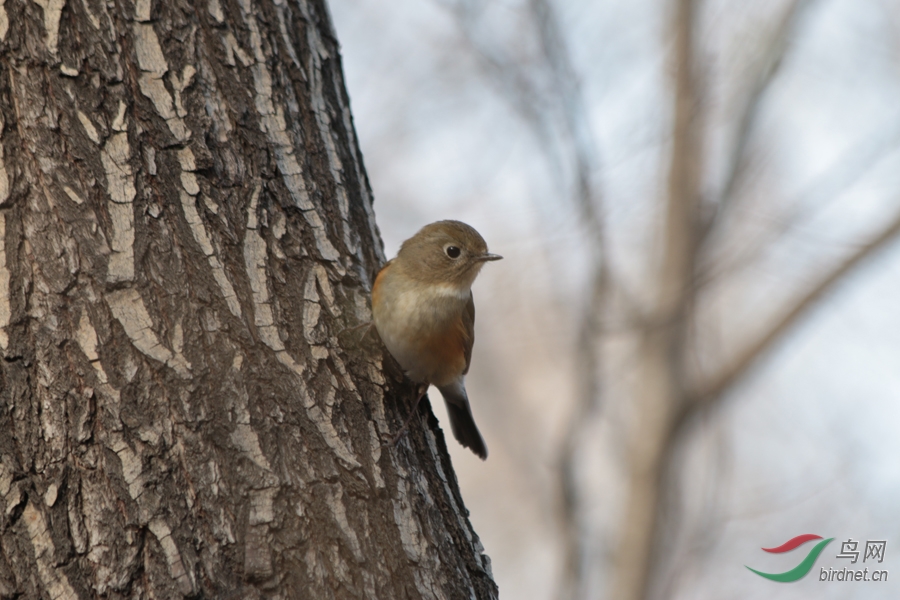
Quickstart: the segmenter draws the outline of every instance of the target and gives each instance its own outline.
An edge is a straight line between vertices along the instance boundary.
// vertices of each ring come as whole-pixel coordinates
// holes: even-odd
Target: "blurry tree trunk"
[[[369,320],[367,300],[370,277],[383,259],[329,15],[322,1],[211,0],[200,3],[12,0],[0,6],[0,386],[0,598],[496,598],[489,561],[469,523],[440,431],[427,408],[397,448],[382,445],[405,415],[414,392],[382,356],[342,330]]]
[[[623,600],[645,598],[651,571],[650,564],[660,507],[661,482],[670,435],[677,409],[685,403],[685,351],[693,289],[694,251],[698,233],[699,176],[701,172],[698,128],[693,115],[697,105],[692,67],[694,0],[677,0],[674,18],[674,63],[673,67],[674,93],[673,136],[664,225],[653,307],[643,318],[637,354],[636,379],[638,388],[634,392],[630,429],[626,437],[627,483],[624,520],[622,524],[617,555],[613,597]]]
[[[512,44],[493,34],[488,0],[449,2],[465,41],[487,79],[532,130],[561,191],[573,199],[586,249],[585,310],[578,318],[576,356],[578,391],[562,435],[555,468],[558,484],[555,507],[563,550],[558,598],[594,598],[597,561],[587,507],[597,505],[579,480],[585,460],[585,434],[596,432],[593,416],[606,411],[623,443],[624,495],[607,595],[613,600],[637,600],[671,596],[661,577],[673,562],[667,551],[681,525],[672,487],[680,477],[679,451],[698,431],[696,415],[722,404],[742,377],[809,313],[811,308],[874,254],[900,237],[900,212],[887,218],[882,228],[850,243],[843,258],[819,265],[819,271],[798,282],[787,301],[754,324],[742,339],[728,340],[727,347],[710,344],[707,328],[721,324],[701,312],[723,280],[740,279],[741,269],[729,257],[735,236],[748,235],[732,224],[754,201],[743,187],[753,161],[750,148],[766,96],[791,46],[791,39],[814,0],[792,0],[762,10],[770,13],[752,54],[731,122],[726,156],[707,161],[702,140],[714,138],[704,129],[714,124],[712,82],[704,87],[703,77],[716,74],[698,47],[698,14],[705,6],[695,0],[670,0],[671,24],[664,47],[671,51],[671,136],[666,136],[668,160],[667,183],[659,200],[660,216],[650,214],[655,241],[638,260],[628,245],[629,260],[615,259],[615,230],[604,223],[611,206],[601,195],[603,166],[580,85],[580,78],[556,13],[563,4],[552,0],[529,0],[521,4],[520,36]],[[751,258],[774,244],[791,225],[790,220],[773,225],[759,243],[748,239]],[[849,162],[871,163],[871,153],[864,160],[848,155]],[[653,265],[635,276],[634,264]],[[524,461],[534,463],[533,453],[523,453]],[[615,363],[628,365],[617,373]],[[711,170],[724,164],[721,175]]]
[[[633,394],[626,451],[627,471],[625,513],[618,542],[611,598],[618,600],[643,600],[654,596],[667,597],[670,591],[659,588],[660,565],[666,547],[662,515],[672,492],[665,485],[677,480],[675,453],[688,437],[693,416],[720,403],[739,379],[824,297],[867,259],[900,237],[900,212],[829,267],[808,287],[799,290],[775,318],[764,324],[709,372],[701,372],[687,359],[699,350],[694,328],[700,317],[696,311],[701,265],[714,262],[715,247],[705,244],[715,228],[722,225],[721,215],[732,209],[736,183],[746,158],[744,154],[761,99],[784,55],[788,37],[808,0],[791,0],[785,9],[760,66],[760,71],[739,117],[738,133],[722,192],[714,211],[704,212],[701,202],[700,175],[704,168],[701,141],[704,124],[698,114],[702,93],[696,81],[695,0],[675,0],[673,19],[673,105],[672,140],[665,214],[653,308],[641,317],[636,365],[638,386]]]

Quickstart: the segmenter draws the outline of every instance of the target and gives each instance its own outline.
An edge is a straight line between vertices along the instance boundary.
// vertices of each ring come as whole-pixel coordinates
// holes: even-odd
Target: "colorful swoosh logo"
[[[812,568],[819,555],[822,551],[834,538],[829,538],[823,540],[821,536],[813,534],[802,534],[791,539],[779,546],[771,548],[761,548],[763,550],[770,553],[783,553],[793,550],[801,545],[813,540],[822,540],[812,548],[803,561],[794,568],[783,573],[766,573],[751,568],[745,565],[746,568],[760,576],[778,582],[794,582],[806,576]]]

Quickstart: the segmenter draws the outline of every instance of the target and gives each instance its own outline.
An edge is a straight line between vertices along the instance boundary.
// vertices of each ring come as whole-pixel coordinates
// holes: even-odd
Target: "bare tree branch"
[[[608,274],[604,225],[599,206],[600,197],[592,181],[592,171],[597,162],[596,151],[581,92],[580,84],[554,9],[548,0],[530,0],[529,7],[538,32],[541,50],[558,97],[565,139],[568,143],[570,158],[574,165],[574,198],[583,223],[587,231],[591,270],[589,300],[581,318],[577,346],[579,390],[575,405],[569,417],[558,460],[559,490],[557,511],[564,550],[564,560],[559,591],[560,598],[575,598],[586,585],[585,555],[576,469],[577,450],[580,446],[582,432],[599,403],[600,389],[597,379],[601,357],[600,347],[601,319],[606,304]]]
[[[782,15],[771,37],[771,41],[758,65],[758,71],[751,83],[741,108],[735,140],[728,158],[728,162],[724,182],[711,216],[705,224],[703,235],[704,239],[735,200],[737,186],[743,173],[747,149],[767,93],[779,72],[788,47],[788,42],[796,27],[801,13],[813,0],[792,0]]]
[[[660,322],[661,326],[650,326],[639,334],[641,347],[638,365],[641,383],[637,387],[634,402],[638,407],[632,424],[627,462],[629,473],[626,486],[624,510],[616,552],[612,597],[624,600],[641,600],[649,596],[661,556],[659,551],[664,535],[660,513],[672,423],[683,400],[684,351],[693,301],[693,280],[703,223],[700,219],[700,176],[704,164],[702,147],[704,122],[698,110],[703,93],[697,74],[696,45],[697,2],[693,0],[676,0],[671,22],[673,38],[672,69],[673,99],[672,135],[662,238],[663,261],[659,264],[655,297],[652,303],[650,322]]]
[[[659,275],[660,286],[659,311],[664,316],[669,316],[686,309],[696,254],[697,244],[698,209],[700,205],[700,175],[703,166],[701,124],[698,108],[700,95],[694,55],[695,47],[694,35],[695,4],[694,0],[678,0],[674,20],[674,101],[673,136],[668,181],[664,239],[664,259]]]
[[[759,72],[752,82],[744,103],[739,122],[735,145],[730,157],[729,167],[721,195],[721,201],[727,203],[733,200],[736,183],[739,179],[740,165],[746,152],[750,137],[759,115],[763,99],[779,72],[788,47],[788,41],[796,26],[799,14],[810,2],[810,0],[793,0],[784,12],[773,33],[771,43],[766,50],[759,65]]]
[[[733,385],[736,380],[746,373],[750,366],[788,332],[810,310],[813,305],[829,293],[847,276],[853,272],[870,257],[900,236],[900,212],[892,222],[871,239],[846,258],[801,297],[770,329],[754,342],[747,346],[734,361],[713,378],[711,382],[697,391],[693,397],[696,405],[708,405],[717,401],[723,396],[723,392]]]
[[[792,199],[784,202],[789,208],[783,214],[772,217],[773,224],[755,236],[751,236],[738,250],[716,249],[715,253],[707,252],[708,262],[699,266],[695,281],[697,288],[703,288],[724,275],[738,272],[759,257],[763,251],[781,239],[790,231],[810,221],[830,207],[835,200],[873,171],[884,159],[897,150],[900,142],[900,123],[886,129],[883,123],[879,131],[862,136],[862,141],[843,153],[809,183]]]

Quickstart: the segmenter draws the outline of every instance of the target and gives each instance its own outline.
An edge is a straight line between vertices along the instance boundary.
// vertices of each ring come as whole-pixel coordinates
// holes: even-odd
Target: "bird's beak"
[[[478,261],[494,261],[502,259],[503,257],[499,255],[495,254],[488,253],[484,253],[478,257]]]

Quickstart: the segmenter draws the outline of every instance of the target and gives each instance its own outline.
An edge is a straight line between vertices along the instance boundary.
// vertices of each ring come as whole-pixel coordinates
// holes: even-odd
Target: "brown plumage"
[[[452,430],[456,439],[483,459],[487,457],[487,449],[474,421],[464,385],[464,375],[468,372],[474,340],[475,310],[471,286],[484,263],[502,258],[487,252],[487,245],[476,230],[459,221],[440,221],[423,227],[417,234],[403,243],[397,257],[387,263],[377,275],[372,290],[372,304],[375,327],[390,352],[413,381],[438,386],[446,402]]]

